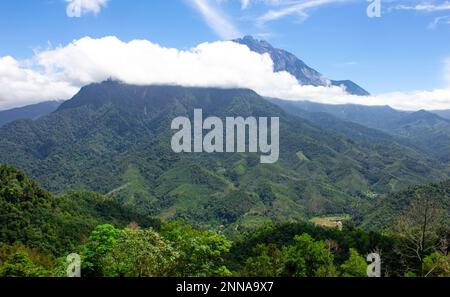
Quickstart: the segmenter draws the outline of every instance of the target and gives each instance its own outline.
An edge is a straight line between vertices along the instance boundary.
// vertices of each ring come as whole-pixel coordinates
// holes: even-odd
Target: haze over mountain
[[[350,80],[330,80],[317,71],[307,65],[293,54],[281,49],[275,48],[266,41],[258,40],[251,36],[246,36],[242,38],[233,40],[235,42],[246,45],[253,51],[262,54],[269,53],[274,63],[274,72],[286,71],[294,76],[302,85],[325,86],[344,86],[347,92],[354,95],[367,96],[371,94]]]
[[[157,215],[162,218],[183,218],[198,224],[236,226],[250,226],[269,220],[303,220],[311,216],[336,213],[358,213],[378,195],[416,184],[444,180],[450,177],[448,166],[383,133],[373,130],[367,135],[381,141],[371,142],[363,137],[356,137],[365,127],[343,124],[343,133],[337,133],[287,113],[250,90],[242,89],[189,88],[170,86],[135,86],[112,81],[85,86],[70,100],[65,102],[54,112],[37,120],[19,120],[0,129],[0,161],[22,168],[46,188],[57,193],[72,190],[92,190],[109,196],[143,214]],[[280,161],[275,164],[260,164],[258,154],[174,154],[169,143],[174,132],[170,130],[171,121],[178,116],[192,117],[194,108],[203,108],[204,117],[212,115],[223,118],[227,116],[280,116]]]
[[[436,114],[443,118],[448,119],[450,119],[450,110],[435,110],[431,111],[431,112]]]

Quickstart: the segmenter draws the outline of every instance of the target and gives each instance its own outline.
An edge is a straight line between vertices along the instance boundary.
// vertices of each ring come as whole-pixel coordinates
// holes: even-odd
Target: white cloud
[[[446,1],[440,4],[435,4],[427,2],[422,3],[415,5],[397,5],[395,8],[398,10],[410,10],[426,12],[432,12],[445,11],[450,10],[450,1]]]
[[[211,43],[203,43],[188,51],[182,51],[171,48],[165,48],[146,40],[136,40],[126,43],[121,41],[115,37],[106,37],[100,39],[84,38],[76,41],[66,46],[38,53],[36,57],[37,64],[43,67],[48,76],[64,81],[68,81],[77,86],[82,86],[91,82],[101,81],[111,77],[128,83],[139,84],[172,84],[188,86],[244,87],[251,88],[270,95],[276,95],[273,91],[278,88],[289,89],[297,85],[296,78],[285,72],[273,73],[273,63],[268,54],[261,55],[251,51],[245,46],[229,41],[223,41]]]
[[[80,17],[88,13],[98,14],[100,12],[101,8],[106,6],[109,0],[66,0],[67,4],[66,12],[68,17]]]
[[[259,23],[264,23],[276,20],[285,17],[289,15],[296,14],[304,18],[308,17],[306,10],[330,4],[335,3],[344,2],[348,2],[352,0],[314,0],[292,1],[267,1],[267,3],[279,8],[270,10],[258,19]]]
[[[371,105],[390,105],[397,108],[409,110],[426,109],[450,109],[450,58],[446,63],[446,75],[449,80],[449,88],[429,91],[398,92],[365,97],[348,95],[341,87],[317,87],[300,85],[294,77],[286,72],[274,73],[272,60],[268,54],[261,55],[250,51],[246,46],[227,41],[201,44],[190,50],[180,50],[162,47],[147,40],[138,40],[123,42],[115,37],[108,37],[97,39],[86,37],[66,45],[36,53],[29,64],[29,68],[19,66],[19,62],[10,57],[0,58],[0,108],[16,106],[26,103],[59,98],[69,98],[82,86],[92,82],[98,82],[111,77],[129,83],[142,85],[153,84],[167,84],[189,86],[230,88],[234,87],[249,88],[264,96],[275,97],[291,100],[308,100],[317,102],[337,104],[348,103]]]
[[[21,106],[33,103],[47,100],[64,99],[68,98],[74,94],[78,89],[77,87],[73,86],[68,82],[53,79],[46,75],[41,74],[33,70],[22,67],[17,60],[9,56],[0,57],[0,109]]]
[[[436,28],[439,24],[443,23],[446,24],[450,24],[450,16],[439,16],[441,17],[437,17],[429,24],[429,28],[432,29]]]
[[[221,38],[226,39],[231,39],[236,38],[242,36],[242,35],[234,24],[232,24],[228,17],[217,8],[212,5],[209,0],[189,0],[193,7],[201,13],[209,27],[215,31]]]
[[[250,0],[242,0],[241,3],[242,9],[247,9],[250,3]]]

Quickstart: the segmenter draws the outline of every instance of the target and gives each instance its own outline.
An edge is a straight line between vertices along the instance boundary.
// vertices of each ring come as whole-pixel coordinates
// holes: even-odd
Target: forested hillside
[[[343,230],[319,227],[309,223],[267,223],[251,229],[241,230],[230,237],[223,234],[221,229],[209,230],[191,226],[181,221],[163,222],[136,214],[119,206],[108,198],[95,194],[83,193],[60,196],[54,196],[43,190],[22,172],[6,165],[0,165],[0,217],[1,221],[0,244],[0,276],[66,276],[66,255],[75,252],[82,256],[82,276],[284,276],[329,276],[362,277],[366,276],[367,263],[363,255],[373,252],[381,253],[383,260],[382,271],[385,276],[423,275],[450,276],[450,260],[446,255],[449,247],[443,243],[450,238],[450,234],[444,226],[431,223],[425,226],[415,213],[411,212],[402,217],[409,228],[402,231],[392,231],[386,235],[375,232],[368,232],[346,225]],[[422,230],[427,233],[427,241],[423,242],[424,251],[420,258],[409,253],[411,246],[401,238]],[[437,222],[434,216],[430,222]]]
[[[404,189],[412,185],[444,180],[450,176],[447,166],[381,133],[362,128],[343,125],[345,132],[337,133],[298,117],[290,115],[250,90],[189,88],[170,86],[133,86],[110,80],[102,83],[86,86],[72,99],[62,104],[56,112],[34,121],[18,121],[0,129],[0,161],[16,166],[24,170],[53,193],[64,193],[71,190],[93,191],[106,195],[144,215],[152,215],[164,219],[180,219],[214,228],[224,224],[229,231],[241,227],[252,227],[271,220],[282,221],[300,221],[316,216],[340,213],[357,216],[372,203],[372,199],[389,192]],[[171,121],[178,116],[192,117],[194,108],[202,108],[204,116],[280,117],[280,160],[275,164],[260,164],[258,154],[175,154],[170,147],[170,139],[174,132],[170,130]],[[367,132],[368,136],[382,141],[371,142],[355,136]]]
[[[142,226],[159,228],[159,221],[133,212],[121,206],[111,199],[94,193],[85,192],[81,193],[73,192],[60,196],[55,196],[42,189],[37,183],[29,179],[26,174],[7,165],[0,165],[0,243],[5,244],[21,243],[31,248],[35,248],[56,255],[63,255],[71,251],[83,241],[94,227],[100,224],[108,222],[121,226],[127,226],[130,222],[135,222]]]
[[[403,191],[388,194],[377,201],[372,207],[367,210],[362,226],[368,229],[376,230],[391,229],[401,221],[403,216],[412,208],[425,209],[429,206],[430,215],[435,222],[434,223],[446,228],[450,228],[450,181],[445,181],[441,183],[413,186]]]

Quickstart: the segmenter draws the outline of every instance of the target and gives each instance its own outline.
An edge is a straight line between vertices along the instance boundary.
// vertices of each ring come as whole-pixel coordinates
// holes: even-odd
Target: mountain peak
[[[349,80],[343,80],[339,81],[331,80],[327,78],[317,71],[309,66],[293,54],[282,49],[274,48],[268,41],[261,40],[249,35],[242,38],[233,40],[234,42],[245,45],[251,50],[260,54],[268,53],[272,58],[274,65],[274,71],[277,72],[285,71],[296,77],[300,84],[318,86],[343,86],[349,94],[364,96],[370,95],[367,91],[355,83]]]
[[[240,39],[238,39],[232,40],[235,42],[246,45],[254,49],[260,49],[260,51],[263,51],[265,49],[274,49],[274,47],[268,42],[267,41],[258,39],[250,35],[247,35]]]
[[[441,122],[447,122],[449,121],[431,112],[424,110],[419,110],[419,111],[411,113],[400,121],[399,123],[404,125],[409,124],[415,123],[420,121],[422,122],[426,122],[430,124],[435,124]]]

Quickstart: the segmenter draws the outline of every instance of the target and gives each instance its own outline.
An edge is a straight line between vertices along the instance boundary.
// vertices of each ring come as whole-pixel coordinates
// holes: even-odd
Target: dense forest
[[[0,276],[65,276],[67,268],[66,256],[70,253],[78,253],[82,260],[82,276],[120,276],[124,277],[177,276],[322,276],[366,277],[367,263],[365,257],[368,253],[377,252],[382,256],[382,276],[450,276],[450,259],[448,255],[448,244],[450,237],[448,230],[442,223],[442,212],[432,195],[425,195],[423,187],[404,192],[416,196],[403,213],[398,228],[392,228],[382,234],[353,227],[350,222],[341,229],[320,227],[308,222],[300,223],[265,223],[257,228],[240,230],[230,234],[224,233],[222,227],[211,231],[179,221],[163,222],[157,219],[135,213],[111,199],[97,194],[72,192],[59,196],[52,195],[44,190],[21,171],[6,165],[0,165]],[[439,191],[439,185],[432,185],[433,191]]]

